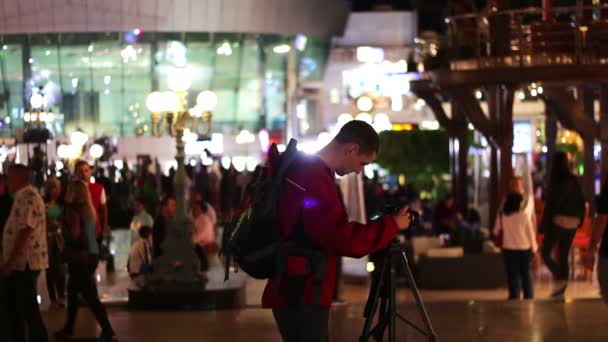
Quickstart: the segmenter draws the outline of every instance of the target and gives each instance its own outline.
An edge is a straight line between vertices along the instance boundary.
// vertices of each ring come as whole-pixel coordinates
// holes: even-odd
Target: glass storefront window
[[[185,66],[191,70],[192,82],[188,97],[189,106],[195,106],[197,94],[204,90],[213,90],[218,96],[218,105],[213,114],[213,132],[245,129],[253,131],[260,127],[284,129],[286,106],[286,70],[288,54],[272,51],[278,44],[293,43],[293,38],[279,35],[227,33],[161,33],[133,30],[125,32],[105,33],[78,33],[11,35],[0,37],[0,134],[14,137],[16,130],[24,127],[23,113],[30,110],[29,99],[34,92],[42,93],[48,101],[47,111],[54,113],[54,120],[46,125],[57,136],[68,135],[76,129],[81,129],[91,136],[129,136],[150,133],[150,114],[145,106],[146,97],[152,90],[168,91],[167,77],[173,68]],[[309,36],[296,52],[297,76],[300,81],[321,81],[329,45],[327,39],[320,39]]]

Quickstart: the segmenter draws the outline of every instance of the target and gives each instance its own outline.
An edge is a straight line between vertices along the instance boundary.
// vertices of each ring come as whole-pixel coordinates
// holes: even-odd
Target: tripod
[[[360,337],[360,342],[366,342],[372,335],[375,341],[382,341],[387,325],[389,332],[389,342],[396,342],[396,318],[398,318],[415,329],[423,335],[427,337],[430,342],[435,342],[439,340],[434,332],[415,283],[405,253],[401,250],[398,240],[394,239],[389,246],[380,252],[383,260],[373,276],[368,300],[365,307],[364,316],[366,318],[363,331]],[[423,321],[425,329],[421,328],[399,314],[396,307],[396,281],[395,276],[397,267],[401,267],[405,270],[410,289],[416,301],[418,311]],[[372,324],[376,313],[378,309],[378,304],[380,307],[377,324],[372,330]]]

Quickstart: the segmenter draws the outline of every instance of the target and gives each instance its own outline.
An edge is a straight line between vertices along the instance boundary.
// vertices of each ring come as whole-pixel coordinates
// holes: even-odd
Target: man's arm
[[[306,191],[295,190],[294,203],[301,209],[302,221],[304,229],[309,237],[329,252],[338,255],[357,257],[361,257],[385,247],[394,237],[398,231],[397,223],[393,217],[384,217],[378,220],[371,221],[367,224],[362,224],[355,222],[348,222],[348,217],[338,197],[334,183],[325,175],[318,175],[313,178],[310,174],[307,179],[315,179],[315,183],[304,186]]]
[[[15,266],[16,259],[23,253],[27,242],[33,230],[31,226],[26,226],[19,230],[12,250],[10,255],[8,259],[3,266],[3,273],[7,274],[11,273]]]
[[[597,214],[593,224],[592,232],[590,241],[589,246],[589,252],[594,254],[597,250],[598,245],[604,233],[606,228],[606,224],[608,223],[608,214]]]

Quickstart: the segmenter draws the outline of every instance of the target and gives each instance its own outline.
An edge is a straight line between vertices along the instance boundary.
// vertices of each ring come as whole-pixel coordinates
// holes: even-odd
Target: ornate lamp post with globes
[[[176,215],[167,224],[166,238],[162,245],[163,254],[155,260],[153,273],[147,281],[152,290],[165,290],[189,288],[195,290],[202,283],[199,273],[199,263],[194,251],[191,237],[192,223],[186,214],[185,193],[185,174],[184,163],[185,155],[184,130],[188,129],[201,135],[206,135],[210,132],[212,113],[217,104],[217,97],[212,91],[203,91],[197,95],[197,105],[187,110],[187,96],[191,83],[191,72],[186,68],[178,68],[173,70],[169,76],[168,82],[171,92],[153,92],[146,98],[146,105],[151,113],[152,134],[157,137],[166,133],[175,138],[177,169],[175,183],[177,210]]]

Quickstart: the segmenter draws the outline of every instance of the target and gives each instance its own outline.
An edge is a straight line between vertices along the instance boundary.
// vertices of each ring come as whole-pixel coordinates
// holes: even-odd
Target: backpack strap
[[[323,252],[312,247],[304,231],[301,214],[289,242],[283,248],[279,248],[276,259],[275,274],[275,294],[278,295],[280,290],[283,276],[287,276],[288,266],[290,257],[302,257],[306,259],[309,273],[313,276],[312,289],[312,304],[320,304],[323,290],[323,284],[327,271],[327,260]],[[305,286],[304,282],[296,285],[299,291],[303,291]],[[298,297],[301,302],[303,299],[303,293],[299,293]],[[299,281],[294,278],[293,281]],[[303,278],[301,281],[305,281]]]

